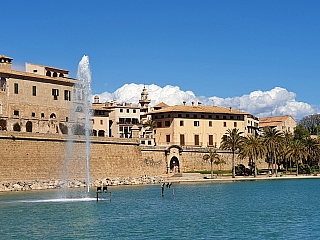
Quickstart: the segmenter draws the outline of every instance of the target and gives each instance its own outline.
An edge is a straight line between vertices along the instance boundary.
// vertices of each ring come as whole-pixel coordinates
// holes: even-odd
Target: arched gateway
[[[173,173],[175,174],[180,173],[181,165],[179,159],[179,157],[182,153],[182,149],[180,146],[176,145],[173,145],[169,147],[165,151],[167,167],[167,173]]]

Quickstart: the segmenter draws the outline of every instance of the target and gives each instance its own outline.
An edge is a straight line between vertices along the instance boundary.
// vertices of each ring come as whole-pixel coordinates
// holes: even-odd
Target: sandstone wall
[[[55,134],[42,134],[0,131],[0,181],[24,181],[37,180],[60,179],[86,179],[86,149],[84,137],[78,136],[72,139],[73,145],[67,136]],[[185,148],[164,146],[150,147],[140,147],[138,141],[133,139],[92,137],[90,148],[91,152],[90,159],[90,174],[92,180],[104,178],[122,177],[159,176],[170,172],[170,162],[173,157],[179,160],[180,172],[194,171],[199,170],[210,170],[210,163],[202,160],[203,155],[205,154],[204,149],[196,148]],[[227,163],[221,166],[222,169],[231,169],[231,154],[227,152],[219,152],[223,158]],[[247,161],[242,161],[237,159],[235,164],[242,163],[247,166]],[[260,163],[257,168],[263,168]],[[219,167],[214,165],[214,170]]]

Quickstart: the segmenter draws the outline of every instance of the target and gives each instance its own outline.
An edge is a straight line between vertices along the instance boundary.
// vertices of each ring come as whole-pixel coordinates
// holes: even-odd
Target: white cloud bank
[[[154,84],[151,85],[146,85],[146,88],[149,94],[149,98],[152,106],[157,104],[163,102],[169,105],[182,105],[185,100],[189,106],[193,102],[201,102],[205,105],[230,107],[231,106],[235,109],[247,112],[259,117],[265,117],[283,115],[290,115],[296,118],[301,118],[304,116],[316,113],[318,111],[307,103],[295,101],[296,93],[287,91],[286,88],[276,87],[268,91],[254,91],[247,95],[225,98],[221,98],[214,96],[211,97],[197,96],[191,91],[183,91],[177,86],[172,86],[168,85],[163,88]],[[143,84],[136,84],[132,83],[130,84],[126,84],[112,93],[105,92],[97,95],[100,97],[100,102],[105,102],[115,100],[119,103],[125,102],[130,103],[138,103],[144,86]]]

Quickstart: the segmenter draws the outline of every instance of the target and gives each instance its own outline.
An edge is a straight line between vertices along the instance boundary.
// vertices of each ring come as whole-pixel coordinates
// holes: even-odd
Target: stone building
[[[71,101],[73,90],[76,80],[68,77],[68,71],[61,69],[52,67],[26,63],[25,72],[12,69],[12,58],[0,54],[0,126],[2,130],[27,132],[52,133],[66,133],[71,105]]]
[[[153,111],[149,113],[152,117],[152,120],[156,122],[155,135],[155,140],[157,145],[174,145],[196,147],[210,147],[219,148],[221,139],[226,133],[227,129],[237,128],[246,135],[251,134],[255,134],[258,128],[259,119],[248,113],[228,108],[212,106],[204,106],[199,102],[197,106],[193,103],[189,107],[184,101],[184,105],[180,105],[168,107],[158,110]]]
[[[296,121],[293,117],[289,115],[284,115],[286,116],[279,116],[264,118],[260,118],[259,121],[259,125],[260,131],[262,131],[267,128],[274,128],[281,131],[285,132],[287,131],[293,134],[294,130],[296,126]]]

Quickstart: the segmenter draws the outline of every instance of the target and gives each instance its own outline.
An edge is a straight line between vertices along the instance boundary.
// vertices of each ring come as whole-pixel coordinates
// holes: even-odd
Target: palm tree
[[[317,139],[311,138],[310,136],[303,139],[303,143],[305,147],[308,154],[308,163],[310,166],[314,166],[315,164],[315,160],[319,159],[320,152],[319,143]]]
[[[298,166],[299,162],[301,162],[304,157],[305,159],[308,155],[308,154],[307,150],[303,144],[300,140],[296,140],[292,141],[290,146],[289,147],[287,154],[288,157],[290,157],[296,161],[296,176],[298,176]]]
[[[213,162],[221,160],[220,159],[220,155],[215,151],[217,150],[213,150],[209,148],[207,150],[207,154],[204,155],[203,158],[205,161],[210,160],[211,172],[211,180],[213,177]]]
[[[235,129],[228,129],[225,136],[222,137],[221,145],[220,147],[221,149],[230,150],[232,151],[232,178],[235,178],[235,153],[241,146],[243,142],[243,137],[240,135],[244,133],[243,132],[239,132],[239,129],[233,128]]]
[[[249,136],[244,138],[244,143],[241,148],[240,151],[242,158],[249,157],[247,158],[252,159],[254,166],[254,177],[258,176],[257,175],[257,159],[261,158],[265,158],[264,157],[266,153],[266,149],[265,146],[261,137],[257,137],[253,135],[249,135]]]
[[[271,164],[274,164],[275,171],[276,177],[277,175],[277,155],[276,153],[280,151],[282,146],[283,146],[283,141],[284,137],[283,132],[280,131],[275,129],[276,128],[267,128],[265,132],[264,133],[264,143],[266,147],[267,151],[267,155],[271,160]]]
[[[152,131],[152,136],[154,139],[155,142],[154,133],[154,129],[156,126],[156,122],[151,119],[149,119],[143,123],[143,126],[147,128]]]

